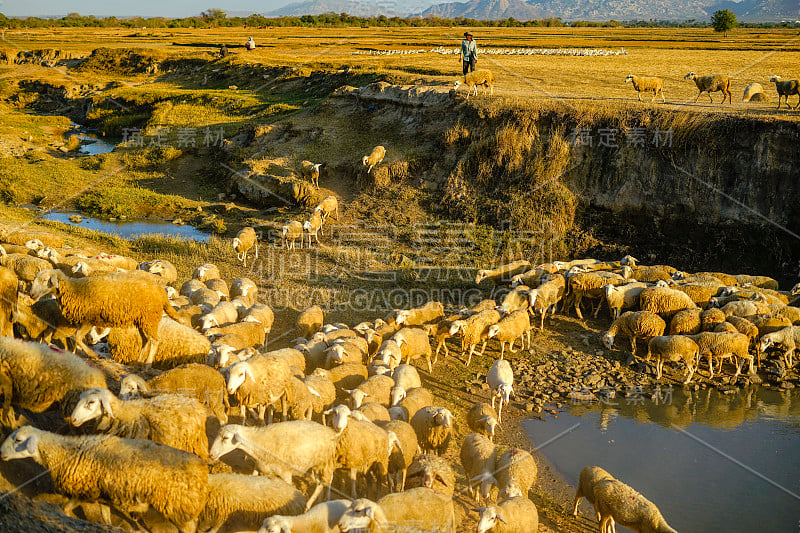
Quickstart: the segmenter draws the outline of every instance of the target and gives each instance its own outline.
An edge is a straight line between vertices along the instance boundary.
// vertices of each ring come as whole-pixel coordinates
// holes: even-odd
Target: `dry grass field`
[[[475,28],[476,39],[482,48],[587,48],[625,50],[628,54],[611,56],[483,55],[479,60],[478,67],[492,69],[498,78],[497,94],[524,97],[562,99],[565,106],[584,99],[606,104],[635,102],[635,92],[623,79],[629,74],[663,77],[667,106],[694,111],[719,111],[773,115],[777,95],[768,78],[773,74],[794,79],[800,62],[800,37],[796,30],[770,30],[738,29],[725,38],[709,29],[545,28]],[[203,51],[213,51],[224,42],[246,62],[316,68],[360,67],[393,74],[413,83],[448,85],[459,72],[458,56],[430,53],[403,55],[353,55],[358,50],[428,50],[438,47],[457,48],[464,28],[305,28],[190,30],[185,29],[109,30],[59,28],[50,30],[7,31],[1,47],[20,50],[46,48],[64,49],[83,55],[98,47],[139,47],[157,50],[167,54],[189,55]],[[695,105],[696,87],[682,78],[690,71],[700,75],[719,73],[732,77],[733,105],[724,107],[710,104],[705,94]],[[751,82],[760,82],[773,99],[770,103],[741,103],[743,88]],[[254,52],[245,53],[242,44],[251,34],[259,45]],[[796,113],[779,113],[775,117],[794,118]],[[715,102],[720,102],[720,93],[715,93]]]

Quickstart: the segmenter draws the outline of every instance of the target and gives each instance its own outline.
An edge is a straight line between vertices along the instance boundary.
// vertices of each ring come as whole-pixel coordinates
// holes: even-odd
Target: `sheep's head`
[[[620,261],[620,265],[626,265],[628,266],[635,267],[639,260],[630,255],[625,255]]]
[[[450,336],[455,335],[464,330],[466,326],[466,321],[462,320],[455,320],[451,325],[449,331]]]
[[[34,280],[30,292],[31,297],[38,300],[49,294],[57,294],[60,281],[66,277],[60,270],[50,269],[39,271]]]
[[[111,331],[111,328],[105,327],[107,328],[99,329],[94,325],[89,331],[88,336],[89,344],[97,344],[109,335]]]
[[[331,427],[338,433],[342,431],[346,428],[348,420],[352,412],[346,405],[338,405],[322,413],[326,416],[331,416]],[[349,393],[351,391],[345,391]]]
[[[364,156],[362,159],[362,164],[363,166],[367,166],[369,161],[369,157],[368,156]]]
[[[303,229],[308,232],[309,232],[312,230],[312,226],[310,221],[307,221],[303,222]]]
[[[484,427],[487,434],[490,440],[495,436],[496,430],[497,425],[498,427],[498,422],[495,417],[490,415],[482,418],[478,421],[484,423]]]
[[[258,531],[258,533],[292,533],[292,527],[288,520],[282,516],[275,515],[265,519],[261,527]]]
[[[73,266],[71,270],[72,274],[76,277],[87,277],[91,273],[92,269],[86,261],[77,261]]]
[[[684,78],[684,79],[689,80],[693,80],[698,76],[693,72],[689,72]]]
[[[169,286],[166,286],[165,289],[168,299],[172,300],[173,299],[177,298],[179,295],[178,291],[173,287]]]
[[[456,91],[462,83],[461,80],[456,80],[453,87]]]
[[[487,276],[487,271],[485,270],[478,270],[475,280],[475,284],[480,284]]]
[[[433,418],[435,423],[447,429],[452,427],[453,418],[451,413],[448,409],[444,408],[439,408],[436,412]]]
[[[632,75],[628,75],[625,79],[625,83],[628,83],[633,81],[634,77],[634,75],[630,74]]]
[[[39,460],[38,441],[39,441],[40,431],[32,426],[25,426],[18,429],[9,435],[0,447],[0,458],[4,461],[15,459],[33,458],[35,460]]]
[[[513,393],[513,386],[508,383],[503,383],[498,386],[496,394],[499,398],[502,405],[508,404]]]
[[[633,270],[631,266],[625,265],[623,265],[621,269],[621,274],[622,278],[626,279],[630,279],[631,278],[633,274]]]
[[[764,352],[772,346],[773,346],[774,342],[772,338],[768,335],[764,335],[761,339],[759,343],[759,349],[762,353]]]
[[[400,386],[392,387],[390,394],[390,406],[397,406],[406,396],[406,391],[404,387]]]
[[[655,287],[660,288],[667,288],[670,286],[669,285],[666,280],[658,280],[655,285]]]
[[[240,447],[243,439],[240,431],[242,426],[230,424],[221,428],[217,437],[212,444],[210,449],[209,456],[212,461],[217,461],[223,456]]]
[[[403,407],[397,406],[393,406],[388,409],[389,414],[391,420],[400,420],[406,422],[408,421],[407,412]]]
[[[498,498],[508,499],[523,496],[522,490],[512,483],[504,487],[500,493]]]
[[[141,377],[131,373],[123,378],[120,385],[120,398],[123,400],[127,400],[135,398],[145,394],[149,394],[149,389],[146,382]]]
[[[351,531],[369,531],[372,522],[385,521],[383,514],[379,507],[376,503],[366,499],[358,499],[353,501],[348,509],[344,512],[339,521],[338,526],[340,530],[344,533]]]
[[[500,329],[499,325],[495,324],[494,324],[489,327],[488,334],[488,338],[493,338],[499,333]]]
[[[488,500],[493,486],[497,486],[499,485],[495,477],[488,472],[484,472],[470,479],[470,484],[480,484],[479,493],[484,500]]]
[[[793,296],[800,294],[800,283],[798,283],[794,285],[790,291],[790,295]]]
[[[500,512],[498,506],[490,506],[488,507],[472,509],[480,513],[480,518],[477,527],[477,533],[485,533],[492,530],[497,525],[498,521],[505,524],[507,523]]]
[[[239,250],[242,245],[242,243],[241,241],[238,237],[233,239],[232,244],[234,250],[239,251]]]
[[[201,330],[206,331],[214,327],[219,327],[219,323],[217,319],[214,315],[208,315],[201,318]]]
[[[78,402],[72,412],[70,419],[72,425],[76,427],[80,426],[88,421],[96,419],[106,415],[113,419],[114,415],[111,406],[111,401],[112,393],[106,389],[95,388],[85,390],[81,395]]]
[[[230,367],[227,385],[228,394],[234,394],[245,381],[248,378],[254,381],[254,379],[248,363],[245,360],[234,364]]]
[[[397,312],[396,319],[396,323],[399,325],[406,323],[410,316],[410,314],[408,310],[400,310],[398,311]]]
[[[614,335],[610,333],[607,333],[603,336],[602,341],[605,347],[610,350],[613,348],[614,340]]]
[[[354,389],[349,392],[352,408],[357,409],[363,405],[364,399],[369,396],[369,394],[360,389]]]
[[[30,250],[39,250],[45,247],[42,241],[38,239],[30,239],[24,243],[24,246]]]
[[[779,82],[781,80],[781,76],[776,75],[772,75],[769,81],[775,83]]]
[[[616,290],[615,286],[611,284],[607,284],[602,287],[604,293],[607,298],[611,296],[615,291]]]

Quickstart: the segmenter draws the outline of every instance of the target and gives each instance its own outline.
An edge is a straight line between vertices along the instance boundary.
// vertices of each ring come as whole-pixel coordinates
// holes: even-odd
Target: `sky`
[[[8,16],[35,16],[39,15],[54,16],[63,16],[74,11],[83,15],[110,16],[145,16],[182,17],[196,15],[209,8],[220,8],[229,13],[238,14],[254,12],[265,13],[299,0],[227,0],[223,2],[208,0],[138,0],[134,2],[90,0],[0,0],[0,12]],[[386,5],[387,0],[358,0],[365,3]],[[388,0],[403,3],[419,4],[420,2],[404,2],[400,0]],[[429,6],[434,1],[421,2]]]

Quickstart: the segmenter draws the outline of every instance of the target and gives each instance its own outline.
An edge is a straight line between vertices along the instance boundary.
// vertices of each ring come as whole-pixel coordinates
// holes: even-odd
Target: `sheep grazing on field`
[[[256,232],[252,227],[248,226],[239,231],[234,239],[232,244],[238,260],[242,261],[244,267],[246,267],[246,263],[247,255],[250,249],[254,249],[255,259],[258,259],[258,240]]]
[[[656,506],[635,490],[621,481],[612,479],[597,482],[594,487],[595,506],[600,516],[600,533],[611,533],[615,530],[613,521],[638,533],[678,533],[669,526]]]
[[[726,96],[729,100],[729,103],[732,103],[732,94],[730,89],[731,81],[728,76],[722,75],[698,76],[694,72],[690,72],[683,79],[694,81],[699,91],[698,95],[695,100],[695,104],[702,93],[706,91],[712,104],[713,103],[712,92],[719,91],[723,93],[723,98],[722,103],[724,104]]]
[[[375,502],[364,499],[354,500],[339,521],[339,529],[342,533],[353,532],[420,531],[436,531],[444,533],[455,533],[456,529],[453,500],[425,487],[411,489],[404,492],[390,494]]]
[[[783,81],[780,76],[774,75],[770,77],[770,82],[775,83],[776,89],[779,95],[778,108],[780,108],[782,98],[785,98],[786,105],[789,107],[788,98],[791,95],[798,95],[798,103],[795,107],[796,110],[800,105],[800,81],[796,80],[787,80]]]
[[[299,514],[305,510],[306,498],[291,485],[280,479],[237,474],[209,474],[208,479],[208,494],[204,508],[199,517],[198,529],[210,533],[215,533],[224,527],[226,531],[247,529],[252,530],[262,525],[265,518],[276,513]]]
[[[208,452],[208,442],[206,434],[207,410],[196,399],[178,394],[166,394],[146,399],[122,401],[107,389],[93,388],[83,392],[70,417],[70,421],[73,426],[78,427],[91,420],[100,420],[96,427],[100,432],[126,438],[146,439],[192,453],[206,459]]]
[[[377,165],[382,162],[386,154],[386,150],[384,146],[380,145],[375,146],[370,154],[362,158],[362,165],[368,167],[367,174],[371,173],[372,169]]]
[[[603,342],[606,348],[610,350],[613,349],[614,340],[619,332],[630,339],[632,356],[635,356],[637,350],[636,341],[640,338],[648,342],[651,337],[663,335],[666,325],[663,319],[656,314],[648,311],[643,311],[635,312],[629,311],[624,313],[616,320],[612,324],[603,337]]]
[[[76,344],[90,356],[97,356],[84,342],[84,338],[92,326],[109,327],[137,327],[143,340],[140,362],[150,365],[158,349],[158,326],[163,312],[176,321],[180,319],[172,307],[162,286],[127,273],[101,275],[78,279],[68,277],[59,270],[44,270],[36,276],[31,289],[31,296],[37,300],[52,293],[58,300],[61,310],[66,320],[77,325]]]
[[[743,94],[742,101],[744,102],[748,102],[757,94],[763,94],[763,86],[759,83],[751,83],[745,87]]]
[[[467,425],[474,431],[485,435],[492,441],[498,425],[497,413],[493,407],[486,403],[477,401],[467,413]]]
[[[488,279],[492,281],[495,285],[506,284],[510,283],[515,276],[528,271],[531,266],[530,262],[523,260],[519,260],[508,264],[502,265],[494,269],[481,269],[476,272],[475,284],[479,285],[483,280]]]
[[[653,97],[651,101],[652,103],[659,94],[662,96],[662,101],[665,101],[663,90],[663,82],[661,78],[653,77],[642,77],[631,74],[624,79],[626,83],[631,82],[637,93],[639,101],[641,101],[641,92],[653,92]]]
[[[306,179],[316,187],[319,188],[319,179],[321,172],[323,164],[321,163],[315,164],[309,161],[305,160],[301,162],[301,174],[304,179]]]
[[[228,423],[226,411],[229,405],[226,389],[225,379],[222,374],[207,365],[194,363],[180,366],[165,372],[147,381],[134,374],[125,376],[120,383],[120,391],[119,395],[122,400],[135,399],[140,396],[149,397],[158,394],[179,394],[190,395],[210,409],[222,424]]]
[[[198,518],[205,504],[208,491],[207,465],[197,456],[170,447],[139,439],[123,439],[112,436],[64,436],[26,426],[13,432],[0,447],[0,459],[5,460],[31,458],[47,470],[56,491],[70,498],[64,509],[66,515],[83,500],[108,502],[126,516],[128,512],[144,512],[152,507],[178,528],[181,533],[192,533],[196,531]],[[110,524],[110,511],[104,504],[102,513],[105,522]]]
[[[534,503],[523,495],[517,494],[495,505],[473,509],[479,512],[480,516],[476,531],[478,533],[536,533],[538,529],[538,511]]]
[[[282,242],[285,249],[295,249],[295,242],[300,239],[300,249],[303,249],[303,223],[296,221],[291,221],[286,225],[282,226],[281,230]]]
[[[350,500],[331,500],[313,506],[303,514],[295,516],[274,515],[265,519],[258,533],[291,533],[295,532],[314,533],[326,533],[338,531],[338,523],[344,513],[350,506]]]
[[[461,85],[466,85],[468,88],[467,99],[474,92],[477,97],[478,93],[478,86],[483,86],[483,93],[485,94],[487,90],[493,95],[493,90],[495,83],[495,76],[491,71],[483,69],[471,72],[460,78],[454,82],[454,90],[458,90]]]
[[[463,320],[456,320],[451,324],[450,331],[450,336],[460,335],[461,341],[462,357],[466,356],[465,366],[469,366],[473,354],[478,343],[482,342],[482,346],[479,355],[483,355],[488,339],[488,334],[490,326],[497,323],[501,317],[499,312],[494,309],[487,309],[468,317]]]
[[[673,362],[682,361],[686,368],[686,376],[683,384],[688,384],[697,368],[699,363],[699,347],[691,338],[681,335],[670,335],[668,336],[656,336],[651,338],[648,343],[648,353],[647,358],[654,357],[656,362],[656,378],[661,380],[663,369],[663,365],[665,361],[669,361]]]
[[[763,335],[760,340],[759,345],[759,351],[764,352],[771,347],[775,347],[784,350],[783,358],[786,368],[791,368],[793,365],[793,354],[800,342],[800,326],[789,326],[777,331]]]
[[[321,214],[323,221],[327,219],[328,216],[333,215],[336,220],[338,220],[339,214],[339,206],[337,198],[332,195],[326,197],[314,208],[314,212],[318,212]]]
[[[597,466],[587,466],[581,470],[574,500],[573,512],[573,516],[577,516],[579,503],[581,498],[585,498],[595,509],[596,517],[600,522],[600,515],[595,504],[594,490],[594,486],[602,481],[609,480],[614,480],[613,476],[602,468]]]
[[[0,426],[15,427],[15,417],[12,405],[34,412],[43,412],[56,402],[60,402],[69,410],[82,391],[96,387],[106,387],[106,382],[103,373],[72,353],[43,344],[23,341],[7,337],[0,337],[0,395],[2,399],[2,410],[0,410]]]
[[[336,434],[329,428],[315,422],[307,421],[291,421],[274,424],[264,428],[252,428],[230,424],[222,427],[212,445],[209,454],[211,460],[216,461],[238,448],[254,460],[257,471],[262,475],[278,477],[291,485],[293,476],[303,476],[307,471],[311,473],[316,485],[306,504],[307,511],[322,491],[323,487],[330,484],[333,476],[336,444]]]

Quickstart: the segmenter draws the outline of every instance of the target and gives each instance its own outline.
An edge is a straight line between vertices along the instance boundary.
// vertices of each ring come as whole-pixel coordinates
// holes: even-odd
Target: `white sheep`
[[[289,379],[292,374],[289,364],[282,358],[266,355],[258,354],[244,361],[233,364],[228,369],[227,392],[235,397],[240,407],[240,415],[244,418],[246,408],[257,409],[259,421],[264,422],[265,411],[269,408],[267,423],[271,423],[273,418],[273,404],[280,401],[282,415],[285,420],[288,410],[288,405],[291,400],[288,389]]]
[[[529,291],[530,307],[531,311],[535,313],[538,310],[540,314],[540,330],[543,330],[543,324],[548,310],[551,310],[551,316],[555,311],[558,304],[563,297],[566,285],[566,281],[564,276],[560,274],[553,274],[544,282],[538,287]]]
[[[412,360],[423,357],[427,363],[429,373],[432,373],[432,350],[427,332],[423,329],[406,327],[401,329],[391,337],[397,344],[401,351],[402,356],[406,359],[406,363],[410,363]]]
[[[526,349],[526,335],[527,337],[527,349],[531,350],[531,327],[530,318],[527,310],[516,310],[504,317],[496,324],[491,325],[488,330],[488,337],[493,338],[500,342],[501,348],[501,352],[500,359],[503,359],[505,346],[508,342],[510,352],[515,354],[518,350],[513,349],[516,340],[519,339],[521,344],[521,349]]]
[[[531,267],[530,261],[520,260],[508,264],[502,265],[494,269],[484,269],[478,270],[475,280],[475,284],[479,284],[486,279],[492,280],[496,284],[510,283],[516,275],[526,273]]]
[[[339,521],[339,528],[342,533],[364,531],[373,533],[381,531],[436,531],[444,533],[455,533],[456,529],[453,500],[429,488],[419,487],[399,493],[388,494],[376,502],[364,499],[354,500]]]
[[[631,74],[624,79],[626,83],[631,82],[637,93],[639,101],[641,101],[641,92],[653,92],[653,97],[651,101],[652,103],[659,94],[662,96],[662,102],[665,101],[663,90],[663,81],[657,77],[642,77]]]
[[[239,449],[255,461],[256,468],[261,475],[276,476],[291,484],[293,476],[301,476],[310,471],[316,485],[306,504],[306,511],[311,507],[326,485],[330,485],[333,475],[336,444],[336,434],[329,428],[315,422],[307,421],[291,421],[274,424],[264,428],[249,428],[244,426],[231,424],[223,426],[211,446],[209,457],[215,461],[234,450]]]
[[[299,238],[300,242],[300,249],[303,249],[303,223],[296,221],[292,221],[281,227],[282,242],[285,249],[295,249],[295,243]]]
[[[312,245],[312,238],[319,245],[321,244],[319,240],[319,234],[322,233],[323,220],[320,211],[313,211],[308,220],[303,223],[303,229],[306,234],[308,248],[310,249]]]
[[[724,104],[726,96],[732,104],[732,94],[730,90],[731,81],[729,77],[724,75],[697,76],[694,72],[690,72],[683,79],[694,81],[699,91],[698,95],[695,100],[695,104],[702,93],[706,91],[713,104],[712,92],[721,91],[723,95],[722,103]]]
[[[527,532],[535,533],[538,529],[538,511],[534,503],[522,495],[516,495],[495,505],[474,509],[480,513],[476,533],[508,533]]]
[[[0,447],[0,457],[3,461],[30,458],[46,469],[57,491],[71,498],[63,510],[67,514],[84,499],[107,501],[122,512],[144,512],[151,507],[160,513],[183,533],[196,532],[198,517],[204,506],[208,489],[208,467],[199,457],[170,447],[139,439],[126,439],[105,435],[83,436],[64,436],[26,426],[12,432]],[[110,511],[104,507],[103,520],[110,524]],[[120,482],[124,471],[124,482]]]
[[[301,174],[303,178],[309,180],[315,187],[319,188],[319,178],[321,173],[322,163],[315,164],[309,161],[305,160],[301,162]]]
[[[487,373],[486,381],[490,388],[491,400],[491,407],[495,408],[495,401],[499,399],[498,410],[498,423],[502,421],[502,412],[503,406],[508,404],[513,391],[514,374],[510,364],[507,360],[496,360]]]
[[[305,510],[306,498],[290,484],[280,479],[236,474],[217,474],[208,475],[208,494],[204,508],[199,517],[198,529],[211,533],[215,533],[225,526],[226,530],[254,529],[262,525],[265,518],[274,514],[286,514],[293,515],[301,513]]]
[[[488,89],[491,95],[495,84],[495,76],[491,71],[484,69],[468,73],[455,81],[453,87],[455,91],[462,85],[466,85],[468,88],[467,99],[470,95],[473,91],[476,97],[478,94],[478,86],[483,86],[483,93],[485,94]]]
[[[615,530],[612,520],[621,525],[640,533],[678,533],[669,526],[656,506],[642,495],[629,486],[620,481],[612,479],[597,482],[593,487],[596,508],[600,516],[600,533],[611,533]]]
[[[255,259],[258,259],[258,238],[253,227],[247,226],[239,231],[233,240],[232,245],[237,255],[238,260],[242,261],[244,267],[246,267],[246,260],[249,250],[254,248]]]
[[[699,348],[699,358],[706,354],[708,361],[710,378],[714,376],[713,359],[719,360],[720,366],[720,372],[724,358],[733,357],[737,364],[737,369],[734,377],[738,377],[745,361],[749,361],[749,374],[754,374],[753,361],[753,357],[749,352],[750,339],[745,335],[740,333],[726,332],[702,332],[696,335],[690,335],[689,337],[696,342]]]
[[[754,95],[761,93],[763,93],[763,86],[759,83],[751,83],[745,87],[743,94],[742,101],[745,102],[749,102]]]
[[[587,466],[581,470],[574,500],[573,512],[573,516],[578,516],[578,506],[581,498],[585,498],[595,509],[596,517],[599,523],[600,516],[595,505],[594,491],[594,487],[598,482],[606,480],[614,480],[613,476],[599,466]]]
[[[498,425],[497,413],[493,407],[486,403],[482,402],[476,402],[467,413],[467,423],[470,429],[478,433],[482,433],[492,440],[495,434]]]
[[[420,307],[407,310],[397,310],[395,318],[396,324],[404,326],[420,326],[435,321],[444,315],[444,308],[441,302],[431,301]]]
[[[647,311],[641,311],[637,312],[629,311],[624,313],[617,319],[613,322],[602,338],[603,343],[608,350],[613,349],[614,341],[615,337],[620,333],[630,339],[632,355],[636,356],[637,348],[636,340],[640,338],[648,342],[651,337],[663,335],[666,328],[666,323],[661,317],[654,313]]]
[[[83,392],[70,417],[70,421],[73,426],[78,427],[91,420],[100,420],[94,427],[100,432],[126,438],[146,439],[192,453],[206,459],[208,452],[208,442],[206,434],[206,425],[207,411],[196,399],[178,394],[163,394],[152,398],[124,401],[119,399],[109,390],[102,388],[93,388]]]
[[[145,342],[142,348],[141,360],[146,364],[151,364],[158,348],[158,326],[163,312],[176,321],[180,319],[172,307],[162,286],[129,273],[101,275],[78,279],[68,277],[59,270],[44,270],[37,275],[32,285],[31,296],[36,300],[52,293],[58,300],[61,311],[66,320],[77,325],[76,344],[89,355],[96,355],[82,341],[92,326],[111,327],[137,327]]]
[[[409,420],[417,435],[419,446],[423,453],[435,453],[443,456],[446,452],[452,436],[453,420],[453,416],[449,410],[445,408],[432,406],[428,405],[419,409]]]
[[[800,326],[789,326],[774,332],[768,333],[762,336],[759,342],[759,351],[762,353],[771,347],[776,347],[784,350],[783,358],[786,368],[792,368],[793,364],[793,355],[796,348],[800,343]]]
[[[14,339],[10,337],[0,337],[0,396],[2,396],[2,411],[0,411],[0,426],[15,427],[15,417],[12,404],[36,413],[43,412],[56,402],[66,403],[69,410],[83,390],[106,386],[105,377],[100,370],[87,364],[83,359],[71,353],[48,345]]]
[[[371,173],[372,169],[377,165],[381,163],[385,157],[386,153],[385,146],[379,145],[375,146],[370,154],[362,158],[362,165],[368,167],[367,174]]]
[[[148,262],[144,262],[139,265],[140,269],[162,277],[166,283],[171,283],[177,281],[177,269],[171,262],[160,259],[159,259]]]
[[[388,467],[389,477],[389,489],[396,492],[402,492],[405,487],[408,467],[412,464],[418,449],[418,442],[416,434],[413,428],[409,423],[399,420],[393,420],[386,422],[378,422],[379,426],[387,432],[390,450]]]
[[[498,482],[494,475],[497,461],[497,451],[495,446],[489,438],[479,433],[470,433],[464,439],[460,452],[460,461],[466,476],[470,491],[476,502],[483,501],[488,501],[492,490],[492,486],[499,486]]]
[[[400,401],[397,406],[405,412],[405,420],[410,421],[417,412],[421,409],[432,404],[433,398],[430,392],[423,387],[419,387],[406,390],[405,395]]]
[[[369,398],[369,401],[377,403],[389,407],[391,399],[391,391],[395,384],[391,377],[384,375],[375,375],[370,377],[355,388],[349,392],[352,408],[357,410],[363,403],[365,398]]]
[[[205,263],[200,265],[195,268],[192,274],[192,278],[204,283],[210,279],[221,279],[219,268],[215,265],[211,263]]]
[[[469,366],[475,348],[479,342],[482,342],[480,355],[483,355],[488,339],[488,331],[490,326],[497,323],[501,317],[499,312],[494,309],[486,309],[463,320],[457,320],[453,322],[450,328],[450,335],[460,335],[461,339],[462,357],[466,355],[465,365]]]
[[[647,283],[637,282],[616,286],[612,284],[608,284],[603,287],[604,295],[613,320],[617,319],[623,310],[627,310],[637,308],[639,303],[639,297],[642,291],[648,287]]]
[[[686,368],[686,375],[683,384],[688,384],[697,368],[699,361],[699,346],[691,339],[682,335],[671,335],[669,336],[656,336],[651,338],[648,343],[648,354],[647,358],[654,357],[656,362],[656,378],[661,379],[664,361],[670,361],[674,362],[682,361]]]
[[[336,466],[348,471],[351,483],[351,496],[357,499],[356,478],[358,473],[365,475],[372,470],[377,480],[376,492],[380,492],[381,481],[386,480],[388,486],[388,464],[390,452],[389,437],[383,429],[368,421],[364,421],[354,418],[345,411],[346,416],[338,416],[334,422],[336,426]]]
[[[329,533],[337,531],[339,521],[344,513],[350,506],[350,501],[340,499],[320,503],[315,505],[303,514],[295,516],[275,515],[265,519],[258,533]]]
[[[326,220],[328,216],[333,215],[337,221],[339,218],[339,206],[337,198],[335,196],[331,195],[324,198],[313,210],[321,214],[323,221]]]
[[[534,484],[537,478],[538,470],[536,463],[532,455],[524,449],[518,448],[510,448],[498,457],[496,464],[496,476],[501,497],[509,497],[513,494],[514,490],[518,490],[522,495],[527,496],[530,489]]]
[[[785,98],[787,107],[789,107],[788,100],[788,96],[793,95],[798,95],[798,103],[795,107],[796,110],[800,105],[800,81],[796,80],[781,80],[781,76],[774,75],[770,77],[770,82],[775,83],[776,89],[779,95],[779,99],[778,108],[780,108],[781,102],[781,98]]]

